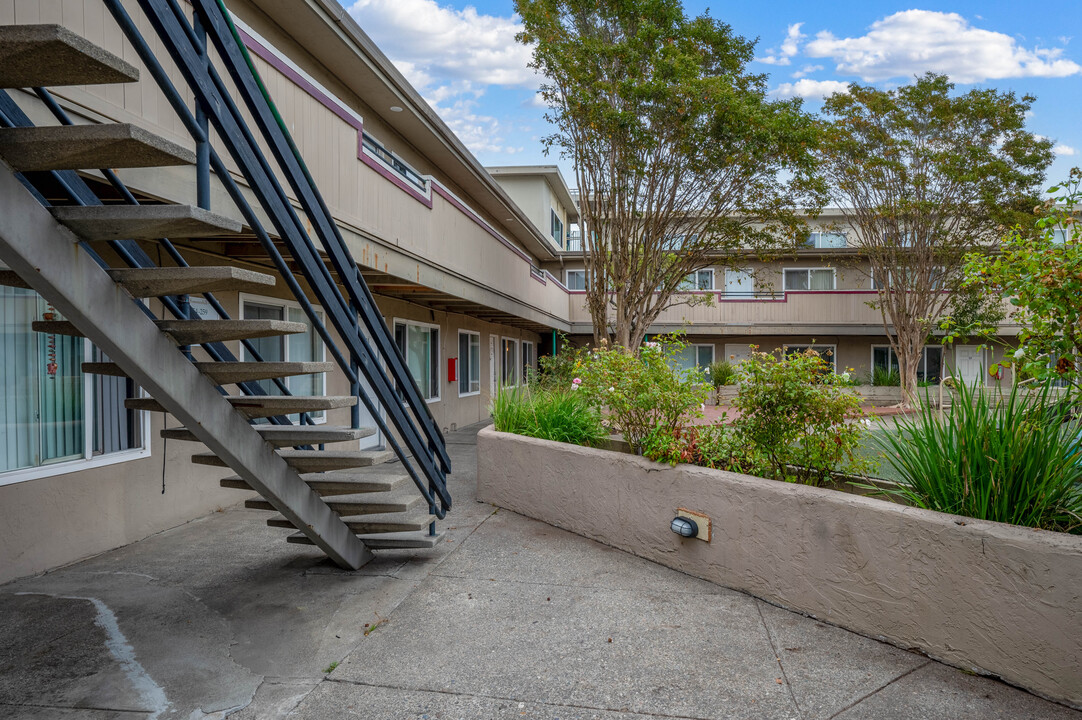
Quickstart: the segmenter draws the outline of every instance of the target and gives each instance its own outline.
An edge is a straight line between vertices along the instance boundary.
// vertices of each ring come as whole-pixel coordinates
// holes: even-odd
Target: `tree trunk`
[[[917,371],[921,358],[923,347],[922,337],[918,338],[905,337],[899,333],[895,350],[898,359],[899,367],[901,398],[900,406],[904,408],[913,408],[919,406],[920,399],[917,393]]]

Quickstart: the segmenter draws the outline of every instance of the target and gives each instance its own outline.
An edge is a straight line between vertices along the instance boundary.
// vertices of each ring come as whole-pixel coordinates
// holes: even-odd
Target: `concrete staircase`
[[[241,233],[240,223],[196,207],[167,205],[97,205],[45,207],[15,174],[23,172],[169,166],[195,163],[193,152],[130,124],[0,127],[0,260],[12,270],[0,272],[0,284],[36,289],[64,318],[34,322],[35,331],[87,337],[109,356],[110,362],[84,363],[83,372],[133,378],[150,396],[129,398],[124,405],[131,410],[170,412],[182,425],[161,432],[169,440],[204,442],[210,452],[193,455],[196,464],[232,469],[234,474],[220,481],[222,486],[256,493],[245,506],[277,513],[267,524],[294,530],[287,541],[317,545],[341,566],[355,569],[371,558],[371,549],[433,547],[441,537],[426,531],[434,518],[391,452],[308,448],[359,442],[375,429],[308,425],[252,425],[250,420],[351,407],[357,397],[223,394],[220,386],[333,370],[333,362],[194,362],[181,351],[184,346],[304,333],[306,324],[276,320],[151,319],[137,299],[226,291],[265,292],[277,283],[274,276],[233,267],[105,268],[79,247],[120,240],[224,238]],[[0,26],[0,88],[136,81],[139,70],[59,26]]]

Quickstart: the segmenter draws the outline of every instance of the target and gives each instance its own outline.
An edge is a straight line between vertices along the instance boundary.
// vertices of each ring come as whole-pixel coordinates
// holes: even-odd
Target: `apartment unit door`
[[[497,380],[498,376],[497,365],[497,341],[495,335],[490,335],[489,350],[490,386],[490,395],[495,396],[497,389]]]
[[[968,384],[983,381],[984,373],[984,354],[982,346],[964,345],[959,345],[954,348],[955,354],[954,373],[955,377]]]

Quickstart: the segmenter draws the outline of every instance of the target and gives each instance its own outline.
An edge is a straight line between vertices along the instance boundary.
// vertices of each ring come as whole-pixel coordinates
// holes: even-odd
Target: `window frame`
[[[440,402],[442,397],[443,374],[441,370],[442,354],[442,327],[438,324],[397,317],[393,317],[391,325],[392,338],[394,338],[396,328],[399,324],[407,326],[407,347],[408,345],[408,325],[437,331],[437,339],[435,343],[435,351],[432,356],[436,373],[436,381],[434,385],[437,396],[422,399],[428,404]],[[403,406],[408,404],[403,400]],[[408,368],[408,361],[405,366]]]
[[[820,266],[818,267],[795,267],[782,269],[782,286],[783,292],[831,292],[837,290],[837,268]],[[826,270],[831,271],[832,281],[832,287],[826,290],[813,290],[811,287],[811,273],[814,271],[824,271]],[[788,273],[804,272],[807,273],[808,281],[808,288],[804,290],[790,289],[786,287]]]
[[[927,353],[929,349],[940,351],[940,381],[945,377],[946,359],[945,348],[941,345],[931,345],[927,344],[922,347],[921,367],[918,370],[918,380],[920,380],[920,375],[923,373],[926,382],[927,374],[927,363],[928,357]],[[872,344],[870,350],[870,362],[869,367],[874,374],[875,362],[875,353],[877,349],[886,349],[889,366],[886,371],[891,372],[893,369],[893,348],[888,344]]]
[[[820,229],[818,230],[809,231],[805,240],[805,247],[816,249],[842,249],[848,247],[848,231],[832,231]],[[835,245],[823,245],[821,241],[824,235],[835,236],[840,236],[843,240],[843,244],[839,246]]]
[[[558,247],[565,248],[564,228],[564,224],[562,219],[555,209],[550,207],[550,235]]]
[[[521,371],[520,383],[526,384],[527,380],[527,369],[536,370],[536,341],[522,339],[519,343],[519,364]],[[530,363],[527,363],[526,350],[528,346],[531,351]]]
[[[564,272],[564,285],[570,292],[585,292],[588,281],[587,272],[585,268],[567,268]],[[583,286],[581,289],[577,288],[572,288],[569,278],[572,273],[578,274],[581,273],[583,277]]]
[[[519,386],[521,379],[519,376],[521,369],[520,340],[516,338],[504,336],[500,336],[499,351],[500,358],[499,362],[498,385],[503,388],[511,388]],[[504,360],[506,356],[506,349],[509,342],[514,344],[515,352],[515,357],[511,364],[515,373],[514,382],[509,384],[505,379],[506,374],[504,364]]]
[[[790,351],[796,348],[806,349],[810,348],[818,351],[822,350],[824,351],[829,349],[831,352],[829,359],[832,365],[832,372],[836,375],[838,366],[837,357],[838,357],[837,344],[823,343],[825,344],[799,343],[787,344],[783,346],[783,356],[788,357]]]
[[[246,319],[245,306],[246,302],[283,308],[283,320],[289,321],[288,309],[297,309],[303,313],[303,307],[296,301],[241,292],[238,296],[238,308],[241,319]],[[312,360],[314,362],[326,362],[327,348],[321,337],[313,328],[313,336],[320,350],[319,357]],[[307,412],[312,423],[316,425],[327,423],[327,410]],[[317,395],[327,395],[327,372],[315,373],[321,377]],[[283,362],[290,362],[288,336],[282,336],[284,350],[283,357]],[[251,359],[246,348],[240,343],[239,360],[243,361]],[[315,310],[322,320],[326,318],[326,313],[318,306]],[[299,424],[300,413],[290,413],[289,417],[296,416]],[[304,313],[304,322],[310,322],[310,318]],[[289,378],[280,378],[288,386]]]
[[[458,336],[459,340],[458,349],[459,356],[458,363],[459,380],[457,381],[458,387],[458,397],[462,398],[478,396],[481,394],[481,333],[477,331],[462,329],[458,329]],[[474,338],[476,338],[478,351],[477,374],[477,390],[464,393],[461,390],[461,379],[468,372],[467,365],[463,363],[461,351],[461,339],[463,335]],[[472,379],[467,378],[467,383],[472,384]],[[468,367],[472,370],[472,365]]]

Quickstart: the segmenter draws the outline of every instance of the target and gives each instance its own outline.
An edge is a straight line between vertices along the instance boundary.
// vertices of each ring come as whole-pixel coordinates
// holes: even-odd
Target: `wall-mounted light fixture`
[[[682,516],[675,516],[671,522],[670,529],[675,533],[683,537],[695,537],[698,533],[698,526],[694,521]]]

